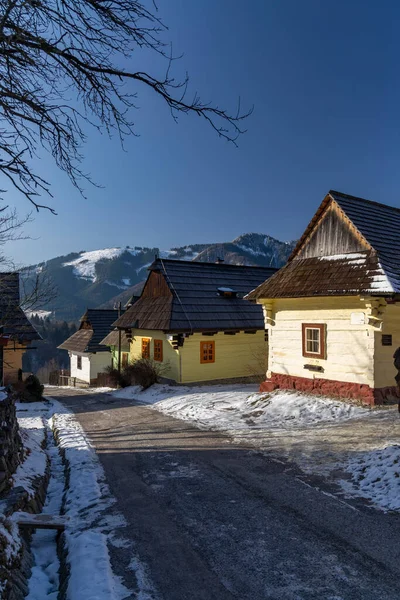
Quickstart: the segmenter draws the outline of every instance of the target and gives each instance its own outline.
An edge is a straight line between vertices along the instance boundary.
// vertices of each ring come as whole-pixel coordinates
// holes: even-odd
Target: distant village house
[[[2,385],[6,385],[17,382],[20,373],[22,376],[22,358],[32,341],[40,340],[41,338],[28,319],[20,306],[20,296],[19,273],[0,273],[0,381]]]
[[[115,323],[117,328],[124,331],[130,342],[130,360],[140,357],[148,358],[164,365],[163,375],[168,379],[180,383],[239,379],[261,374],[265,371],[266,345],[262,307],[242,299],[246,294],[275,272],[275,268],[245,266],[174,260],[157,258],[149,268],[149,275],[140,298]],[[102,341],[115,347],[117,332],[113,332],[113,345],[109,337]]]
[[[105,372],[106,368],[112,365],[112,356],[109,347],[101,344],[102,339],[112,330],[112,323],[117,319],[119,312],[115,309],[88,309],[81,319],[80,325],[78,331],[71,336],[58,347],[68,351],[70,359],[70,375],[76,383],[91,384],[96,384],[99,373]],[[125,355],[127,360],[129,347]]]
[[[399,396],[399,389],[396,384],[397,369],[394,365],[393,356],[400,344],[400,209],[340,193],[335,191],[329,191],[295,248],[286,265],[247,296],[263,306],[266,327],[269,333],[269,353],[267,379],[260,389],[269,390],[283,388],[360,399],[372,405]]]

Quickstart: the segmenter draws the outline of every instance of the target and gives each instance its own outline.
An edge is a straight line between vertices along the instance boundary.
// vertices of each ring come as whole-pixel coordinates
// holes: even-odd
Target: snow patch
[[[389,444],[384,447],[361,453],[349,460],[346,471],[351,474],[354,486],[350,490],[347,482],[342,482],[342,485],[346,490],[368,499],[372,501],[375,505],[384,510],[400,510],[400,446],[397,444]]]
[[[394,292],[394,287],[379,262],[379,270],[381,271],[374,274],[371,284],[371,291]]]
[[[148,263],[136,269],[136,273],[138,274],[143,270],[149,267],[152,263]]]
[[[143,565],[138,559],[137,557],[133,557],[130,563],[128,568],[134,572],[137,580],[138,590],[136,597],[137,600],[154,600],[157,598],[157,594],[148,576],[147,571]]]
[[[127,286],[126,285],[122,285],[115,282],[109,280],[105,280],[104,283],[122,290],[125,290]]]
[[[29,310],[31,311],[26,311],[25,313],[28,318],[31,318],[32,316],[36,316],[42,319],[45,319],[49,317],[53,314],[52,311],[46,310]]]
[[[104,260],[112,260],[117,258],[125,252],[127,252],[135,256],[138,254],[138,250],[127,248],[106,248],[106,249],[84,252],[76,259],[69,262],[63,263],[63,266],[72,266],[74,273],[77,277],[90,280],[94,282],[96,281],[96,272],[95,270],[97,262]]]
[[[177,259],[178,260],[190,261],[197,257],[199,253],[198,252],[194,252],[191,247],[187,247],[185,248],[185,252],[184,254],[179,256]],[[169,250],[167,251],[160,251],[159,253],[159,257],[163,259],[165,259],[172,258],[172,259],[176,258],[177,252],[176,250]]]
[[[350,253],[346,254],[340,254],[328,256],[323,256],[319,257],[319,260],[324,261],[329,261],[344,260],[348,261],[351,265],[360,264],[365,264],[366,260],[366,255],[363,253]]]
[[[32,538],[31,549],[34,560],[34,564],[28,584],[30,590],[25,600],[57,600],[59,587],[59,561],[57,551],[57,531],[51,530],[43,530],[37,529]],[[57,515],[61,513],[65,479],[63,463],[50,428],[47,435],[47,450],[51,463],[50,478],[42,514]]]
[[[26,407],[26,405],[17,403],[17,416],[20,429],[20,433],[24,447],[24,460],[18,467],[12,478],[14,487],[21,486],[28,492],[29,496],[33,497],[35,493],[35,489],[33,484],[36,479],[44,476],[47,465],[47,457],[45,452],[42,447],[44,442],[46,433],[44,420],[42,415],[35,416],[33,412],[23,410],[19,407]],[[33,403],[34,405],[41,404],[43,413],[43,403]],[[49,409],[45,408],[45,415]]]
[[[234,433],[243,430],[249,430],[311,426],[317,423],[327,423],[347,420],[368,414],[367,410],[349,403],[331,399],[278,390],[272,393],[256,393],[256,385],[233,385],[182,387],[176,388],[165,385],[155,385],[142,392],[137,385],[113,392],[114,397],[134,399],[142,403],[150,405],[161,412],[193,423],[202,428],[223,430]]]
[[[238,248],[254,256],[258,256],[267,257],[268,255],[264,252],[259,250],[255,250],[249,246],[247,246],[243,244],[235,244]]]
[[[19,534],[18,525],[10,519],[6,519],[3,515],[0,515],[0,536],[5,540],[6,544],[4,549],[6,561],[7,565],[11,564],[18,555],[21,548],[22,543]]]

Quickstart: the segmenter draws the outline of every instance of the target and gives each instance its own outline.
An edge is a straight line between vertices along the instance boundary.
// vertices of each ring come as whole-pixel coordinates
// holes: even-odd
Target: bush
[[[153,362],[149,359],[142,358],[136,360],[124,369],[124,376],[126,380],[128,380],[130,385],[139,385],[145,390],[158,381],[158,374]]]
[[[109,377],[110,383],[112,387],[126,387],[130,385],[129,380],[126,379],[123,372],[120,373],[117,369],[110,366],[105,369],[105,371]]]
[[[42,400],[43,393],[44,387],[40,382],[38,378],[34,375],[29,375],[24,382],[18,382],[17,386],[12,386],[16,388],[16,389],[21,402],[37,402]]]
[[[167,368],[166,364],[155,362],[153,360],[144,358],[139,358],[125,368],[123,372],[123,379],[127,382],[126,385],[139,385],[144,389],[151,387],[155,382],[156,384]]]
[[[143,389],[147,389],[153,384],[158,382],[160,377],[165,373],[168,368],[168,364],[155,362],[151,359],[139,358],[127,366],[119,374],[118,369],[109,366],[106,371],[110,379],[111,385],[122,388],[133,385],[140,385]]]

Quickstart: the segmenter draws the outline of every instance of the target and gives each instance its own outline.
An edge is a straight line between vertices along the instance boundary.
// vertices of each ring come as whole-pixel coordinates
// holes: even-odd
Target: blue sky
[[[298,238],[329,188],[399,206],[400,113],[399,46],[400,3],[387,1],[259,0],[244,3],[237,0],[159,1],[159,15],[170,28],[164,38],[172,41],[175,54],[185,53],[174,69],[177,77],[189,70],[192,91],[197,90],[203,99],[234,110],[239,96],[244,107],[254,106],[254,114],[246,121],[247,133],[239,139],[239,149],[218,138],[198,117],[181,115],[177,126],[164,105],[148,91],[137,87],[139,109],[132,114],[140,137],[127,139],[124,152],[117,141],[90,130],[84,167],[103,188],[87,187],[85,201],[45,155],[41,158],[40,169],[51,180],[57,217],[41,211],[25,231],[34,239],[10,244],[4,251],[26,265],[72,251],[129,245],[168,247],[192,243],[227,241],[245,232],[264,232],[284,241]],[[157,58],[138,53],[132,59],[132,69],[160,68]],[[6,202],[16,206],[21,214],[29,210],[27,202],[10,189]]]

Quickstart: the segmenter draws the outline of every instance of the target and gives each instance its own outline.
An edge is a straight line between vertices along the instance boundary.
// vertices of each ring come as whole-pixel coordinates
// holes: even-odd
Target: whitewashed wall
[[[81,354],[82,360],[82,369],[77,369],[77,362],[78,354],[70,353],[70,361],[71,377],[75,377],[80,380],[88,383],[92,380],[97,378],[98,373],[103,372],[107,366],[111,365],[111,353],[105,352],[90,354]]]
[[[80,355],[82,359],[82,369],[77,369],[77,364],[78,354],[70,353],[70,361],[71,377],[75,377],[90,384],[90,362],[89,355],[85,354]]]
[[[96,379],[98,374],[104,372],[107,367],[111,365],[112,359],[111,352],[102,352],[96,353],[91,355],[90,360],[90,379]]]
[[[351,316],[357,314],[362,318],[362,313],[366,314],[367,310],[366,305],[357,297],[333,297],[325,298],[282,299],[272,301],[271,323],[266,323],[269,330],[269,370],[275,373],[307,378],[318,378],[365,384],[374,387],[374,342],[375,332],[367,323],[353,324],[358,319]],[[302,323],[326,323],[327,328],[326,347],[326,359],[311,359],[302,356]],[[313,372],[304,368],[305,363],[323,366],[324,372]]]
[[[375,333],[375,387],[380,388],[395,386],[396,382],[395,378],[397,371],[394,365],[393,354],[400,346],[400,305],[386,305],[383,315],[383,324],[382,331]],[[388,334],[392,335],[392,346],[382,346],[382,334]]]

